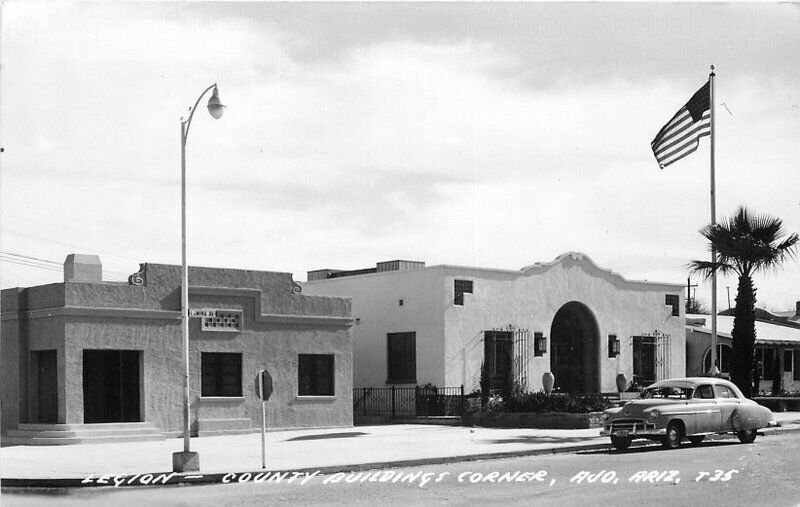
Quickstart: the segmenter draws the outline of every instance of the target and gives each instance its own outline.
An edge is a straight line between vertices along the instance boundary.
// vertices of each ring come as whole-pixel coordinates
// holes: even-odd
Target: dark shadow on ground
[[[609,449],[591,450],[579,451],[575,454],[584,455],[599,455],[622,454],[630,454],[656,452],[660,451],[667,452],[673,452],[688,449],[693,449],[708,448],[732,445],[742,445],[737,441],[730,440],[728,441],[714,441],[704,442],[698,445],[693,445],[688,443],[684,443],[677,449],[666,449],[658,442],[647,442],[649,441],[634,442],[629,449],[622,451],[613,449],[609,442]]]
[[[580,443],[596,441],[598,437],[558,437],[536,436],[521,436],[517,437],[501,439],[485,440],[486,443],[497,444],[523,444],[564,443]]]
[[[367,435],[367,433],[363,432],[342,432],[340,433],[331,433],[314,435],[310,435],[300,436],[288,439],[285,441],[294,441],[317,440],[325,439],[344,438],[349,438]]]

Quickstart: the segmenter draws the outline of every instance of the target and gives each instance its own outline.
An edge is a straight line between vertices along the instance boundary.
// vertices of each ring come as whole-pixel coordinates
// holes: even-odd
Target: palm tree
[[[755,366],[755,311],[756,291],[752,279],[754,273],[776,269],[795,254],[795,247],[799,239],[796,233],[786,236],[781,219],[767,215],[755,215],[742,206],[734,215],[720,222],[707,225],[699,233],[709,240],[711,250],[716,250],[717,262],[694,260],[688,265],[691,270],[708,278],[716,271],[724,275],[735,274],[739,277],[734,313],[733,342],[731,368],[731,379],[747,397],[752,397]]]

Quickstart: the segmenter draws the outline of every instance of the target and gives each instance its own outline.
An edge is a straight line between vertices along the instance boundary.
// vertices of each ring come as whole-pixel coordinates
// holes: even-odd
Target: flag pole
[[[711,71],[709,76],[710,92],[709,102],[710,108],[710,197],[711,219],[712,225],[716,223],[715,210],[715,123],[714,104],[715,78],[714,65],[711,65]],[[711,345],[711,362],[710,373],[716,376],[720,371],[717,365],[717,274],[716,267],[717,257],[716,250],[712,244],[712,262],[714,265],[712,272],[711,323],[712,321]]]

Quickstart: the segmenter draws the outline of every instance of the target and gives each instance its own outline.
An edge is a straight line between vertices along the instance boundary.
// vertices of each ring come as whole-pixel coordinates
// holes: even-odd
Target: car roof
[[[729,386],[733,385],[730,382],[724,379],[713,377],[688,377],[684,378],[672,378],[659,381],[647,387],[661,387],[665,386],[682,387],[696,387],[701,384],[719,384]]]

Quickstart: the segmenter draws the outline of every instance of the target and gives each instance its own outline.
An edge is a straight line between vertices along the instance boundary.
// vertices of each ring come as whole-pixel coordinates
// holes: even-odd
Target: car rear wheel
[[[705,436],[704,435],[700,435],[698,436],[692,436],[688,437],[691,444],[694,445],[698,445],[704,440]]]
[[[663,447],[670,449],[674,449],[679,447],[682,439],[683,434],[681,425],[676,422],[670,422],[666,430],[666,434],[662,441]]]
[[[745,443],[747,444],[752,443],[756,439],[757,433],[755,429],[750,430],[741,430],[736,432],[736,434],[741,443]]]
[[[611,436],[611,442],[614,448],[621,451],[628,449],[632,441],[632,437],[625,437]]]

